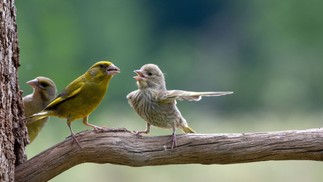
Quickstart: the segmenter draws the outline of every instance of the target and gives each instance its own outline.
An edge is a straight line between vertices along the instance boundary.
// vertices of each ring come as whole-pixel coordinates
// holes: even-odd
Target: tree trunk
[[[16,10],[14,4],[14,0],[0,0],[0,74],[0,96],[1,100],[0,107],[0,175],[0,181],[14,181],[15,171],[15,166],[25,162],[26,158],[25,153],[25,145],[27,142],[27,132],[24,121],[23,104],[22,105],[21,93],[18,84],[17,73],[17,69],[19,65],[19,51],[17,34],[16,15]]]

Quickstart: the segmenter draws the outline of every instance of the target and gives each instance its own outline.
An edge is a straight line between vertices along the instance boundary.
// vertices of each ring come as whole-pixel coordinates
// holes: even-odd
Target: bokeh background
[[[195,130],[201,133],[217,133],[250,132],[317,128],[323,126],[323,18],[322,13],[323,1],[309,0],[260,1],[254,0],[237,1],[219,0],[156,0],[152,1],[146,0],[129,1],[125,0],[96,1],[58,0],[16,0],[21,64],[19,71],[20,86],[26,96],[33,91],[25,82],[39,76],[47,76],[54,80],[59,90],[63,89],[68,83],[83,73],[95,62],[101,60],[110,60],[121,69],[121,73],[113,78],[106,96],[99,108],[90,116],[90,123],[112,127],[125,127],[131,130],[145,129],[145,122],[136,115],[127,104],[126,95],[136,87],[133,70],[140,68],[144,63],[156,63],[165,72],[168,89],[179,89],[199,91],[235,91],[233,95],[215,98],[206,98],[198,102],[179,102],[178,104],[184,116]],[[65,181],[144,181],[151,180],[155,182],[176,181],[293,181],[321,181],[323,177],[323,166],[321,162],[301,161],[276,161],[245,164],[223,165],[175,165],[137,168],[107,164],[82,164],[67,171],[51,180],[56,182]],[[29,158],[65,139],[70,134],[64,119],[51,118],[41,134],[27,149]],[[169,135],[171,131],[153,128],[150,135]],[[87,129],[79,120],[72,124],[74,131],[81,131]]]

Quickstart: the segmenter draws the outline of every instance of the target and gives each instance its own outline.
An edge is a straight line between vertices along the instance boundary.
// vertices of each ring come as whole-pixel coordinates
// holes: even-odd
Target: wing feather
[[[47,110],[56,106],[68,99],[75,96],[81,91],[83,86],[84,86],[84,82],[73,82],[67,87],[66,87],[64,91],[60,94],[52,101],[50,102],[44,110]],[[72,88],[74,89],[69,89]]]
[[[223,91],[225,92],[195,92],[191,91],[175,90],[169,90],[165,92],[164,91],[161,95],[160,93],[159,96],[158,100],[162,102],[170,102],[176,100],[180,100],[180,101],[184,100],[189,101],[199,101],[204,96],[208,97],[213,96],[221,96],[231,94],[234,92]]]

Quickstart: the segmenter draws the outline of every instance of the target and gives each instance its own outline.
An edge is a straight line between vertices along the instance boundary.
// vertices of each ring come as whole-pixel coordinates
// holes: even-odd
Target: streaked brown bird
[[[26,118],[32,115],[41,111],[55,98],[56,92],[57,92],[55,83],[50,79],[48,78],[40,76],[36,78],[27,82],[27,84],[31,86],[33,89],[33,93],[23,97],[23,101],[25,110],[25,116]],[[31,144],[38,135],[45,124],[48,120],[48,117],[45,117],[45,118],[37,120],[31,123],[32,122],[27,122],[26,125],[28,129],[28,133],[30,142]]]
[[[176,128],[180,128],[184,133],[195,133],[195,131],[188,126],[187,121],[183,117],[178,109],[176,105],[176,100],[198,101],[204,96],[220,96],[234,93],[232,92],[196,92],[180,90],[167,90],[164,75],[157,65],[153,64],[146,64],[139,69],[141,70],[137,70],[133,71],[138,75],[134,77],[137,82],[138,90],[133,91],[126,96],[130,105],[140,117],[141,117],[147,122],[145,131],[134,131],[139,135],[142,133],[149,133],[151,125],[158,127],[172,129],[173,131],[171,139],[171,150],[176,146]]]
[[[103,129],[104,128],[88,123],[88,116],[95,110],[102,100],[105,94],[108,87],[110,81],[113,76],[120,72],[120,69],[111,62],[107,61],[100,61],[91,66],[88,71],[70,83],[53,101],[48,104],[44,110],[40,112],[35,114],[28,118],[32,122],[36,120],[50,116],[54,116],[67,119],[67,124],[70,130],[71,136],[76,143],[81,147],[71,127],[71,122],[77,119],[83,119],[83,123],[88,126],[92,127],[96,131]]]

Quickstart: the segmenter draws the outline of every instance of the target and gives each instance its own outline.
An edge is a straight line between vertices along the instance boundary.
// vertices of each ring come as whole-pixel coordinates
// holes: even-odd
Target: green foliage
[[[83,72],[94,62],[99,60],[110,59],[120,67],[122,72],[114,81],[110,90],[110,102],[124,102],[124,95],[135,88],[132,71],[149,62],[157,63],[167,75],[168,87],[201,91],[206,90],[230,90],[235,91],[235,95],[221,100],[207,103],[210,108],[221,108],[227,111],[234,112],[263,109],[276,111],[317,110],[322,106],[323,74],[321,70],[323,53],[321,50],[323,42],[323,20],[320,15],[322,2],[293,1],[275,2],[247,1],[243,3],[232,1],[190,1],[171,3],[167,1],[98,1],[94,2],[64,1],[17,1],[19,34],[21,57],[20,80],[24,82],[38,75],[48,76],[54,79],[61,90],[68,83]],[[22,84],[22,88],[26,90],[27,86]]]

